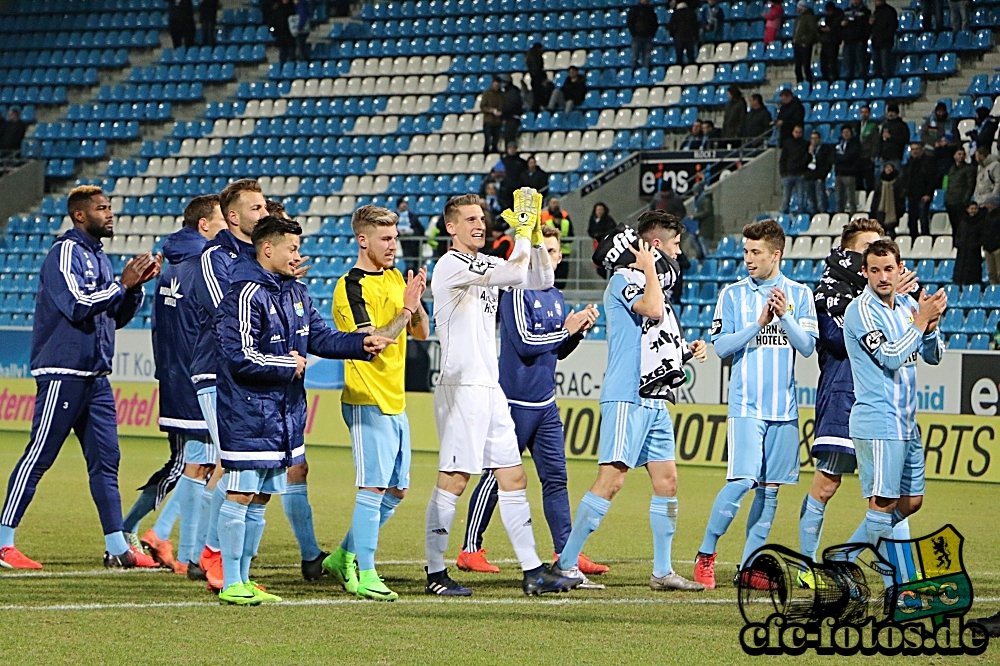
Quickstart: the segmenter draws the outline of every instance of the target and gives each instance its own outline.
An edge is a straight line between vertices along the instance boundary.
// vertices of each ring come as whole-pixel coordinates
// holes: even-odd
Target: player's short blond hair
[[[227,185],[220,194],[220,207],[224,217],[228,219],[229,213],[243,192],[262,193],[262,191],[258,181],[250,179],[239,179]]]
[[[394,212],[386,208],[369,204],[360,207],[353,214],[351,223],[354,234],[358,236],[368,233],[375,227],[384,227],[395,226],[398,222],[398,215]]]
[[[484,208],[482,198],[475,194],[466,194],[453,197],[446,202],[444,209],[444,217],[446,222],[453,221],[458,212],[458,209],[465,206],[477,206]]]
[[[71,190],[68,196],[67,203],[67,213],[71,218],[75,211],[82,209],[85,203],[89,202],[92,197],[105,194],[100,187],[92,185],[81,185]]]
[[[559,229],[553,226],[549,225],[543,225],[541,229],[543,238],[556,238],[558,241],[561,237],[561,233]]]

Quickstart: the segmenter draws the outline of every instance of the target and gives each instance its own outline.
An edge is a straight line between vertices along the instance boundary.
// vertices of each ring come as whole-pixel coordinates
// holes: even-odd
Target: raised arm
[[[523,289],[532,290],[544,290],[554,286],[554,272],[550,262],[547,250],[544,245],[532,247],[530,251],[529,267]]]
[[[324,358],[333,359],[350,359],[368,361],[374,356],[365,351],[364,342],[367,332],[346,333],[330,328],[316,309],[307,295],[309,312],[309,334],[307,350],[310,354]]]
[[[849,309],[845,321],[845,327],[859,341],[860,345],[880,367],[892,371],[897,370],[905,364],[907,360],[922,345],[923,331],[915,326],[908,327],[903,335],[898,340],[889,340],[884,333],[885,326],[875,311],[863,302],[859,302],[856,313]]]
[[[730,290],[723,290],[718,301],[710,333],[716,354],[721,358],[727,357],[746,347],[754,338],[763,326],[759,321],[753,323],[740,330],[736,330],[736,318]]]
[[[781,289],[774,289],[769,300],[772,304],[772,311],[779,317],[779,324],[786,334],[792,347],[803,356],[808,357],[813,353],[818,335],[818,327],[813,296],[811,292],[807,292],[797,305],[797,311],[787,307],[786,295]]]
[[[88,318],[106,311],[120,303],[125,295],[126,287],[117,279],[103,289],[89,294],[85,293],[86,280],[84,274],[85,261],[82,256],[83,250],[72,240],[61,241],[56,258],[51,256],[43,263],[42,276],[57,307],[66,318],[75,323],[80,323]]]

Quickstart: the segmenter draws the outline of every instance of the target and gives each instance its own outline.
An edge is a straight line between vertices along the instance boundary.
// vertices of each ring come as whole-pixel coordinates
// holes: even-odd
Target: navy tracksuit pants
[[[561,553],[572,529],[572,523],[568,497],[564,433],[557,404],[553,403],[541,409],[532,409],[510,405],[510,412],[514,422],[520,451],[530,450],[542,486],[543,508],[556,553]],[[491,470],[485,470],[470,501],[464,548],[465,552],[475,552],[481,548],[484,533],[488,526],[498,500],[498,484]]]
[[[0,520],[2,526],[17,527],[33,497],[41,477],[52,465],[71,430],[77,434],[87,463],[91,493],[98,510],[104,534],[122,531],[121,501],[118,484],[119,451],[116,406],[110,383],[106,376],[96,377],[48,376],[37,380],[37,390],[31,437],[24,453],[11,474]]]

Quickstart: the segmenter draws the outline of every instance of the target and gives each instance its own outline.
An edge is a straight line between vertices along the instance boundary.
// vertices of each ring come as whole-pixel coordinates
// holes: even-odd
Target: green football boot
[[[374,569],[360,571],[360,574],[356,594],[359,598],[370,599],[380,601],[394,601],[398,599],[398,594],[387,587]]]
[[[254,606],[263,603],[261,599],[247,589],[243,583],[234,583],[219,592],[219,597],[220,603],[244,606]]]
[[[245,589],[251,593],[261,603],[277,603],[282,601],[282,598],[274,594],[267,592],[265,588],[255,581],[249,581],[244,584]]]
[[[355,555],[344,550],[338,547],[335,551],[324,559],[322,563],[323,569],[337,580],[348,593],[357,594],[359,583],[355,559]]]

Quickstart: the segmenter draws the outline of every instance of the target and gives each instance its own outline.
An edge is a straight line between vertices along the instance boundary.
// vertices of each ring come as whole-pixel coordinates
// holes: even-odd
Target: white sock
[[[526,489],[515,491],[498,491],[501,518],[516,555],[524,571],[535,569],[542,564],[536,552],[535,541],[532,528],[530,507],[526,497]]]
[[[428,564],[427,571],[429,575],[445,570],[444,555],[448,545],[450,531],[456,512],[456,507],[459,497],[435,486],[428,506],[426,516],[426,535],[425,552]]]

